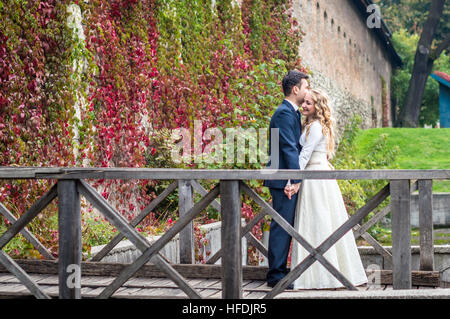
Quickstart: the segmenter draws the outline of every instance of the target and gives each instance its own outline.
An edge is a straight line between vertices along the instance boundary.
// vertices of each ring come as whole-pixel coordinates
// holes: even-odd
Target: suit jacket
[[[296,111],[288,101],[284,100],[282,104],[277,109],[273,115],[270,122],[270,129],[275,128],[279,129],[279,152],[278,165],[275,161],[274,167],[271,167],[272,158],[268,163],[268,168],[275,169],[300,169],[299,164],[299,156],[301,149],[300,141],[301,131],[301,123]],[[287,183],[287,180],[265,180],[263,185],[271,188],[280,189],[284,189]],[[272,155],[272,144],[270,140],[269,145],[269,154]],[[291,180],[292,185],[293,184],[301,182],[301,180]],[[270,137],[272,133],[270,132]]]

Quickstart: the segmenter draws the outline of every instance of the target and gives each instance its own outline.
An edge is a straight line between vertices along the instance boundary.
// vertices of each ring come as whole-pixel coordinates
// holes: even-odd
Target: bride
[[[285,189],[286,195],[290,198],[294,192],[299,191],[294,228],[314,247],[317,247],[348,219],[348,216],[339,187],[336,180],[304,180],[301,184],[287,185]],[[326,96],[320,90],[310,89],[307,94],[302,105],[302,114],[305,118],[300,142],[302,150],[299,156],[300,170],[328,170],[333,169],[327,160],[334,150],[334,138],[332,125],[331,113]],[[324,254],[325,258],[355,286],[367,283],[367,278],[358,251],[353,234],[350,230]],[[338,288],[344,287],[320,262],[316,261],[294,281],[294,289],[315,289]],[[310,254],[301,245],[293,240],[291,259],[291,270]]]

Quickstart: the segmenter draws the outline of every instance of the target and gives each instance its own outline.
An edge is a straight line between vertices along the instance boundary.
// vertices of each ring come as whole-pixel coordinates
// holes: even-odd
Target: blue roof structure
[[[441,76],[441,71],[437,74],[431,74],[431,77],[440,83],[439,101],[440,121],[440,128],[450,128],[450,82],[446,79]]]

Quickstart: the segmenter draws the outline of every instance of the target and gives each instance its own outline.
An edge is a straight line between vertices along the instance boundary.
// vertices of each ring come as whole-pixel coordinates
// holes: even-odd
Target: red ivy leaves
[[[235,86],[239,80],[248,78],[248,74],[259,64],[279,58],[291,61],[298,44],[295,33],[288,35],[285,29],[287,18],[281,10],[280,1],[241,1],[242,20],[229,19],[232,6],[221,5],[220,19],[213,18],[208,30],[205,23],[202,33],[195,33],[195,22],[191,11],[185,13],[191,28],[183,29],[184,52],[168,51],[168,56],[161,57],[161,35],[164,31],[158,14],[163,8],[156,5],[154,0],[127,0],[57,1],[18,1],[5,1],[6,19],[1,21],[0,36],[0,165],[55,166],[80,166],[85,162],[90,166],[119,167],[143,167],[147,165],[144,155],[150,144],[152,156],[157,151],[150,141],[152,130],[162,128],[193,127],[193,120],[203,120],[203,128],[230,125],[232,119],[245,123],[248,119],[245,104],[258,103],[257,94],[265,95],[267,90],[256,87],[248,96],[241,96],[242,92]],[[71,54],[74,43],[67,40],[73,38],[66,26],[67,5],[77,3],[82,9],[86,49],[93,55],[87,55],[88,63],[98,66],[98,73],[89,75],[85,82],[88,86],[86,109],[81,112],[81,121],[84,137],[80,139],[79,159],[74,157],[73,141],[74,115],[73,106],[82,87],[73,87]],[[146,194],[146,182],[109,181],[95,181],[94,186],[110,200],[117,203],[118,210],[129,217],[137,213],[143,202],[147,203],[155,196]],[[10,190],[0,193],[0,200],[9,198],[9,206],[23,212],[48,186],[33,182],[21,185],[12,185]],[[261,36],[249,36],[260,32],[257,25],[250,23],[250,17],[261,12],[254,10],[257,4],[266,17],[267,26]],[[246,38],[238,34],[230,34],[230,30],[242,30]],[[261,54],[251,49],[259,46],[263,49]],[[235,109],[241,109],[243,114],[235,114]],[[23,191],[14,192],[15,187]]]

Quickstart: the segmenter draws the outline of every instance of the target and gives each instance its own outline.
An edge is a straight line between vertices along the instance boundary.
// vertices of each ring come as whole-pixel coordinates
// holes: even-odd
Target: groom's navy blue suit
[[[301,133],[300,113],[296,111],[289,101],[285,100],[277,109],[273,115],[270,122],[270,129],[277,128],[279,131],[279,152],[278,163],[273,158],[269,161],[268,166],[273,169],[299,169],[299,155],[301,150],[301,146],[299,142]],[[287,272],[286,264],[291,242],[291,236],[286,232],[272,219],[271,224],[270,231],[268,252],[269,270],[267,277],[267,283],[271,284],[275,284],[285,276]],[[265,180],[263,185],[269,187],[272,198],[273,208],[285,219],[293,226],[295,215],[295,210],[298,194],[296,194],[289,199],[283,192],[288,180]],[[272,143],[269,143],[269,153],[272,154]],[[292,184],[301,182],[301,180],[291,180]]]

